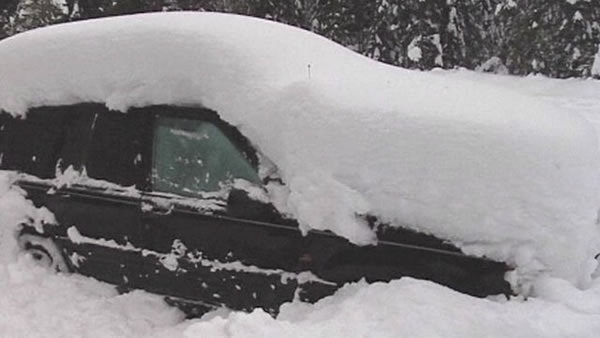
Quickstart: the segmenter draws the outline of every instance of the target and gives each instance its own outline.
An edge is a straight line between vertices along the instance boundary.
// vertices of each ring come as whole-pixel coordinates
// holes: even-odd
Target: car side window
[[[85,166],[88,177],[96,179],[104,180],[124,186],[132,186],[142,182],[145,176],[143,165],[143,137],[145,130],[141,113],[123,113],[104,110],[96,113],[92,125],[92,136],[88,150]]]
[[[90,132],[94,117],[93,111],[83,108],[75,106],[73,107],[65,107],[66,112],[63,124],[63,131],[62,140],[58,157],[58,161],[55,167],[64,172],[68,167],[73,166],[76,170],[80,170],[83,164],[86,148],[90,139]]]
[[[43,178],[49,178],[54,177],[56,166],[64,141],[64,123],[65,114],[60,112],[49,112],[38,110],[34,110],[29,112],[26,118],[15,118],[3,113],[0,119],[0,168],[7,170],[15,170]]]
[[[176,194],[189,197],[201,197],[203,192],[217,192],[224,186],[231,183],[235,179],[243,179],[256,184],[261,184],[256,170],[245,156],[225,134],[212,122],[187,118],[171,117],[158,117],[155,123],[154,132],[152,178],[152,186],[154,191]]]

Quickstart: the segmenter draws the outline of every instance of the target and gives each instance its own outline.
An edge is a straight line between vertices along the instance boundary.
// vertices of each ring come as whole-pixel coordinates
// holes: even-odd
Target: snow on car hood
[[[203,106],[217,111],[221,117],[239,128],[267,158],[274,162],[287,186],[284,195],[278,188],[276,205],[298,218],[303,229],[329,229],[359,244],[373,243],[374,235],[355,213],[372,213],[393,224],[410,227],[452,241],[468,252],[510,262],[524,272],[551,270],[554,275],[584,284],[595,266],[593,255],[600,251],[600,236],[597,222],[600,197],[598,145],[592,128],[578,116],[562,112],[524,95],[467,78],[406,70],[377,63],[314,34],[296,28],[259,19],[216,13],[162,13],[119,17],[58,25],[23,33],[0,42],[0,108],[19,116],[33,106],[101,102],[110,108],[126,111],[129,107],[156,104]]]

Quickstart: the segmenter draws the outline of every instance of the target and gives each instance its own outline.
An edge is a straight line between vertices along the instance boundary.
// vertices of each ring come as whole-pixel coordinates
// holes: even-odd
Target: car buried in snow
[[[168,106],[151,106],[131,109],[127,114],[111,111],[100,103],[35,108],[29,111],[26,119],[15,119],[6,114],[1,117],[0,148],[3,169],[20,173],[15,182],[36,205],[48,208],[56,217],[56,224],[46,224],[40,229],[26,223],[21,225],[18,242],[21,248],[42,264],[62,272],[72,271],[116,285],[123,289],[142,289],[165,296],[172,302],[192,312],[224,306],[238,310],[250,310],[258,306],[274,314],[282,303],[293,300],[296,294],[304,301],[315,301],[330,294],[346,283],[365,279],[370,282],[387,281],[405,276],[429,279],[476,296],[511,292],[503,277],[507,269],[505,264],[464,255],[455,247],[431,236],[404,229],[377,224],[375,217],[367,217],[373,227],[377,226],[378,244],[373,246],[358,246],[328,231],[311,231],[306,235],[302,234],[295,220],[282,215],[267,201],[256,197],[266,182],[258,177],[256,151],[239,131],[219,118],[217,113],[206,109]]]
[[[591,179],[597,172],[595,137],[581,121],[520,96],[469,80],[404,70],[376,63],[314,34],[280,24],[233,15],[202,13],[162,13],[94,20],[48,27],[20,34],[0,42],[0,167],[37,207],[51,211],[53,220],[16,223],[20,248],[42,264],[63,272],[74,272],[116,285],[121,290],[142,289],[157,294],[194,315],[219,307],[248,311],[258,307],[276,315],[281,304],[297,299],[314,303],[351,281],[383,282],[407,276],[430,280],[474,296],[512,293],[516,278],[504,278],[519,264],[520,274],[535,273],[552,266],[558,276],[584,276],[597,249],[592,243],[599,200]],[[583,245],[564,246],[569,240]],[[470,91],[477,94],[465,103]]]

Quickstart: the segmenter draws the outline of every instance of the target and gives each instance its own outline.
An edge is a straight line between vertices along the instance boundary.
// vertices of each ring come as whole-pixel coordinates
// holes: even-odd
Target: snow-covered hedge
[[[155,104],[200,105],[217,111],[222,118],[237,126],[278,169],[287,187],[284,192],[270,187],[278,208],[297,216],[303,229],[329,229],[358,243],[372,243],[375,236],[355,213],[374,213],[384,220],[439,236],[460,245],[469,253],[500,259],[517,265],[522,273],[550,269],[554,275],[585,284],[595,265],[593,257],[600,249],[600,230],[596,223],[600,204],[600,160],[595,133],[584,120],[512,91],[462,78],[400,69],[374,62],[312,33],[272,22],[231,15],[204,13],[159,13],[72,23],[27,32],[0,42],[0,108],[19,116],[34,106],[94,102],[104,103],[110,108],[126,111],[129,107]]]

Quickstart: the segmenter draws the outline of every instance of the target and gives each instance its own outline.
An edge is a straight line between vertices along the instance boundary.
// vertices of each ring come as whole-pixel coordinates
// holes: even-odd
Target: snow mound
[[[600,201],[600,159],[594,130],[582,119],[512,91],[464,78],[446,78],[444,74],[415,72],[379,64],[309,32],[268,21],[232,15],[209,13],[161,13],[95,20],[59,25],[24,33],[0,42],[0,108],[16,115],[24,114],[29,107],[99,101],[114,109],[126,111],[129,107],[156,104],[167,104],[208,107],[239,128],[278,168],[288,190],[272,189],[271,194],[284,197],[276,205],[298,218],[303,229],[329,229],[358,243],[373,243],[374,234],[355,213],[373,213],[390,222],[433,234],[462,246],[468,252],[510,262],[525,273],[551,270],[554,275],[585,284],[595,266],[594,254],[600,251],[600,230],[596,223]]]
[[[27,223],[36,226],[41,226],[42,223],[50,223],[54,222],[54,216],[45,208],[36,208],[31,201],[27,200],[25,192],[21,189],[11,184],[14,178],[13,174],[4,171],[0,171],[0,263],[13,262],[18,251],[15,238],[18,224]]]
[[[75,275],[54,274],[38,266],[28,256],[22,256],[17,260],[7,264],[0,264],[0,287],[2,294],[0,298],[0,331],[3,337],[91,337],[178,337],[164,332],[183,320],[183,314],[176,309],[167,306],[161,297],[137,291],[121,295],[110,285],[86,277]]]
[[[183,314],[165,304],[160,296],[138,291],[120,295],[111,286],[83,276],[55,274],[34,265],[33,261],[22,255],[16,262],[0,265],[0,330],[5,337],[206,337],[214,338],[269,337],[426,337],[558,337],[586,337],[595,338],[600,327],[600,282],[582,292],[564,281],[550,279],[540,282],[540,298],[514,298],[510,300],[474,298],[430,282],[406,278],[388,283],[367,284],[363,282],[345,286],[334,295],[312,305],[296,301],[284,305],[277,320],[260,309],[248,314],[220,310],[207,314],[202,319],[184,320]]]
[[[522,300],[514,299],[509,302],[473,298],[450,290],[432,283],[406,278],[388,283],[378,283],[368,286],[362,283],[345,286],[333,296],[322,300],[313,306],[299,303],[285,304],[278,318],[274,319],[260,309],[250,313],[232,313],[188,324],[183,335],[188,338],[209,336],[216,338],[271,337],[458,337],[595,337],[600,326],[600,312],[596,309],[579,310],[566,307],[562,303],[537,299]],[[600,289],[591,289],[586,292],[588,297],[597,296]]]

